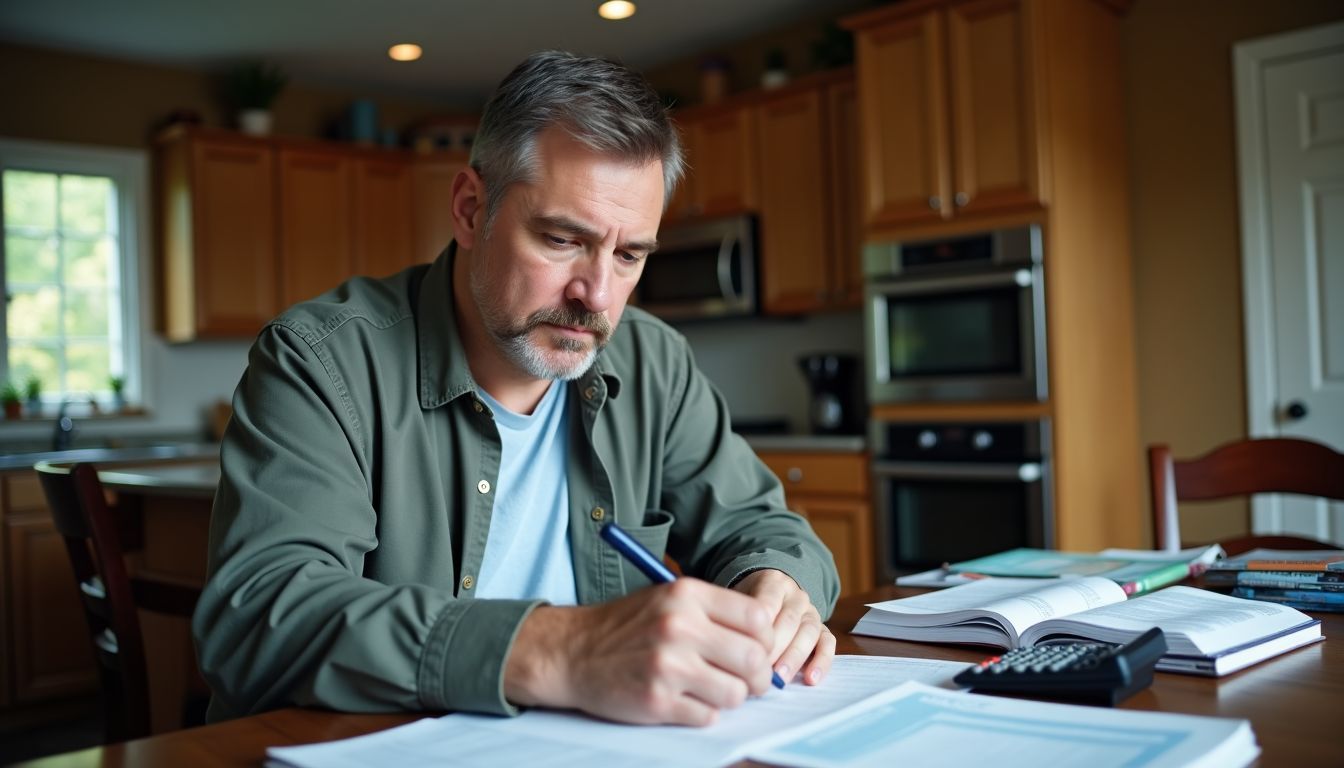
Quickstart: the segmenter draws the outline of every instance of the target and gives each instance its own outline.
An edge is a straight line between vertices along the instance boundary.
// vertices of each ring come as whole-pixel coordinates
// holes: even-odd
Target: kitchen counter
[[[743,437],[756,452],[845,453],[861,453],[867,450],[867,439],[861,435],[770,434],[772,435],[744,435]]]

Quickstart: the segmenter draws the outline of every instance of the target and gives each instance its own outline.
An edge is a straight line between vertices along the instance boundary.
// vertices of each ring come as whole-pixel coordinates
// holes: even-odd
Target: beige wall
[[[232,120],[218,87],[218,78],[201,72],[86,56],[0,43],[0,129],[0,136],[124,147],[146,146],[154,129],[174,110],[187,109],[199,112],[206,125],[232,127]],[[328,123],[337,118],[351,101],[368,94],[300,87],[292,84],[278,96],[274,109],[276,134],[315,137],[322,136]],[[415,119],[447,111],[444,104],[377,97],[382,125],[401,129]]]
[[[1127,121],[1131,157],[1132,241],[1135,262],[1141,437],[1145,443],[1167,442],[1177,457],[1196,455],[1247,434],[1235,118],[1231,49],[1236,42],[1344,18],[1344,3],[1334,0],[1137,0],[1124,23]],[[1248,529],[1248,505],[1241,501],[1211,503],[1183,508],[1183,536],[1190,540],[1209,540]]]

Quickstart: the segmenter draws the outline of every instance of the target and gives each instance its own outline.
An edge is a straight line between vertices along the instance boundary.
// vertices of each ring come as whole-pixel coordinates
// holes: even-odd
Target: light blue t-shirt
[[[479,573],[476,594],[477,598],[542,599],[556,605],[576,605],[577,599],[571,548],[568,536],[567,442],[568,422],[564,382],[554,382],[530,416],[509,411],[481,389],[477,392],[493,413],[502,444],[500,465],[487,541]]]

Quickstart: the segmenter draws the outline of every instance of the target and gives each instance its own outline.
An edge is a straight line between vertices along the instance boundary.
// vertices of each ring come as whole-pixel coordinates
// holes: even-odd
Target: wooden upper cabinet
[[[694,135],[691,143],[694,149],[691,194],[693,215],[716,216],[755,211],[758,205],[756,152],[755,147],[754,110],[742,107],[715,110],[694,118],[689,126]]]
[[[343,154],[327,151],[284,148],[279,151],[280,247],[282,303],[285,307],[314,297],[334,287],[355,273],[353,238],[350,225],[352,214],[352,160]]]
[[[760,155],[760,243],[763,307],[767,313],[797,313],[819,309],[827,303],[831,289],[828,217],[825,108],[821,89],[812,88],[762,102],[757,111],[757,144]]]
[[[673,222],[695,216],[695,202],[692,188],[694,184],[698,157],[694,143],[695,133],[689,120],[678,117],[675,121],[679,132],[682,145],[684,161],[684,170],[682,179],[674,190],[671,198],[665,207],[664,222]]]
[[[871,12],[846,22],[856,33],[862,144],[867,157],[863,204],[869,229],[917,224],[986,212],[1039,207],[1039,176],[1030,26],[1023,0],[968,0],[906,13],[898,7]]]
[[[441,154],[416,158],[412,168],[413,228],[413,260],[417,263],[431,263],[448,245],[455,235],[451,212],[453,184],[457,174],[468,165],[468,156],[464,153]]]
[[[399,157],[386,159],[359,158],[354,165],[353,191],[354,195],[354,261],[356,274],[378,277],[394,274],[412,265],[415,260],[413,217],[414,219],[412,172],[409,162]]]
[[[160,320],[165,336],[174,342],[198,338],[254,336],[276,313],[279,303],[275,232],[275,163],[273,150],[265,143],[233,137],[200,138],[187,133],[173,133],[160,140],[156,148],[158,180],[161,285]]]
[[[828,87],[825,91],[827,111],[827,155],[830,166],[829,198],[831,221],[830,234],[834,257],[831,261],[832,304],[841,307],[857,307],[861,305],[863,293],[862,259],[863,219],[861,181],[863,174],[863,164],[859,147],[858,104],[856,84],[851,77]]]

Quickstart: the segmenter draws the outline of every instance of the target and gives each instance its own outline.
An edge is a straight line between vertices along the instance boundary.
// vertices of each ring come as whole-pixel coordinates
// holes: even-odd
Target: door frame
[[[1334,22],[1238,43],[1232,46],[1241,227],[1241,246],[1248,432],[1250,437],[1273,437],[1282,433],[1275,406],[1279,399],[1276,374],[1277,360],[1273,328],[1274,301],[1269,239],[1270,235],[1265,142],[1267,131],[1264,123],[1263,70],[1276,61],[1294,58],[1310,52],[1338,46],[1344,35],[1344,22]],[[1278,494],[1260,494],[1251,498],[1252,525],[1255,532],[1279,531],[1282,524]]]

